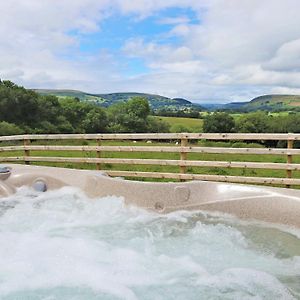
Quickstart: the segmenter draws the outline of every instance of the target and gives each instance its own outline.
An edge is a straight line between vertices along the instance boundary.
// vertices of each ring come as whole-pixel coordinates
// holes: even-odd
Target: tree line
[[[32,90],[28,90],[15,84],[10,81],[0,81],[0,135],[9,135],[27,133],[95,133],[118,132],[169,132],[169,125],[165,122],[150,116],[150,108],[147,100],[141,97],[135,97],[126,102],[118,103],[107,108],[103,108],[91,103],[83,102],[76,98],[60,98],[50,95],[40,95]]]
[[[147,99],[140,97],[135,97],[126,102],[119,102],[107,108],[100,107],[94,103],[85,102],[75,98],[62,98],[50,95],[41,95],[31,90],[26,89],[17,85],[10,81],[0,81],[0,135],[9,135],[27,133],[114,133],[170,132],[170,125],[164,121],[151,115],[151,110]],[[266,132],[273,133],[300,133],[300,113],[296,112],[291,112],[286,115],[273,115],[263,111],[241,114],[235,118],[230,114],[226,112],[218,112],[212,113],[204,118],[203,132],[221,132],[262,133]],[[180,132],[189,130],[178,123],[176,130],[173,127],[171,131]]]
[[[195,108],[189,108],[191,107],[180,109],[163,108],[165,107],[161,108],[159,108],[155,110],[154,110],[153,114],[158,116],[175,117],[194,118],[201,118],[200,111],[201,113],[201,109]]]

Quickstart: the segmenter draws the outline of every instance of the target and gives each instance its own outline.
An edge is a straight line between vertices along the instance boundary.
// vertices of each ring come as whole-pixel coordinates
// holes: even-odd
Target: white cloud
[[[202,7],[203,4],[198,4],[205,1],[189,0],[163,0],[165,1],[157,0],[114,0],[113,2],[120,11],[125,14],[131,13],[139,15],[139,17],[145,17],[150,15],[160,10],[171,7],[178,7],[182,8],[191,7],[195,8]]]
[[[132,52],[141,56],[155,72],[169,72],[180,77],[184,76],[186,80],[181,79],[175,85],[174,94],[180,94],[195,100],[205,98],[205,93],[199,92],[196,86],[201,86],[209,95],[212,87],[220,93],[218,98],[227,99],[231,96],[235,100],[247,100],[243,97],[248,93],[241,89],[247,89],[252,98],[258,93],[268,93],[283,87],[290,91],[297,91],[300,87],[300,20],[298,16],[300,5],[299,0],[247,0],[243,1],[235,0],[214,0],[210,1],[202,1],[202,6],[193,5],[201,21],[199,25],[185,23],[183,29],[175,25],[169,34],[180,35],[184,38],[180,46],[169,46],[150,43],[143,43],[137,39],[135,46],[133,41],[129,41]],[[188,56],[181,55],[177,58],[176,53],[181,53],[180,49],[184,49]],[[189,82],[188,86],[192,90],[186,90],[185,81]],[[124,48],[128,50],[128,43]],[[173,85],[171,80],[168,85]],[[153,78],[153,74],[148,75]]]
[[[77,48],[78,42],[75,37],[70,36],[68,32],[72,30],[76,30],[80,32],[92,32],[98,29],[98,21],[102,18],[101,9],[106,5],[106,1],[78,0],[50,1],[52,0],[29,0],[23,1],[11,0],[9,1],[1,1],[0,20],[0,73],[2,78],[8,78],[27,85],[34,86],[39,86],[48,84],[52,87],[62,83],[64,85],[83,80],[88,80],[88,76],[82,74],[82,70],[71,61],[64,58],[64,53]]]
[[[261,93],[282,92],[300,92],[300,21],[299,15],[300,4],[299,0],[164,0],[51,0],[0,0],[0,77],[13,80],[28,87],[48,87],[81,89],[93,92],[134,91],[152,92],[174,97],[184,97],[194,100],[247,100]],[[177,38],[177,44],[160,44],[154,41],[146,42],[142,36],[131,39],[126,42],[120,55],[125,55],[129,58],[136,57],[142,59],[149,69],[148,73],[133,77],[125,76],[114,55],[104,50],[100,50],[92,55],[82,53],[79,48],[80,41],[78,35],[69,32],[84,34],[101,31],[101,24],[115,12],[138,20],[154,14],[166,8],[175,6],[193,9],[200,23],[190,23],[188,16],[158,18],[158,22],[173,26],[165,36]]]
[[[175,48],[171,46],[167,45],[159,45],[155,43],[145,43],[143,39],[138,38],[136,39],[132,39],[128,40],[124,46],[123,51],[130,57],[143,57],[147,61],[151,63],[155,66],[155,61],[157,61],[162,68],[161,62],[166,63],[170,62],[177,63],[184,62],[192,59],[192,53],[190,49],[186,46],[182,46]]]
[[[190,19],[186,16],[182,16],[178,17],[167,17],[161,18],[158,22],[158,23],[163,24],[171,25],[175,25],[189,23],[190,21]]]
[[[294,88],[282,87],[279,86],[272,88],[272,93],[275,94],[298,94],[299,96],[300,92],[300,88]]]
[[[186,36],[190,34],[191,30],[190,26],[186,24],[178,24],[180,25],[176,25],[170,32],[170,35],[181,36]]]
[[[268,61],[264,64],[263,63],[264,68],[277,71],[300,71],[300,39],[296,39],[296,40],[289,41],[280,46],[275,55]]]

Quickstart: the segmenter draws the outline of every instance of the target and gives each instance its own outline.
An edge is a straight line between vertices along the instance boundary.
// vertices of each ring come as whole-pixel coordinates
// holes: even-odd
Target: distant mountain
[[[185,99],[180,98],[176,98],[172,99],[167,97],[162,96],[153,94],[142,93],[130,92],[125,92],[123,93],[100,94],[96,94],[96,96],[98,96],[104,99],[105,99],[105,106],[109,106],[117,102],[126,101],[133,97],[142,97],[146,98],[149,102],[150,106],[154,109],[160,108],[162,107],[177,108],[182,107],[180,108],[187,107],[194,107],[195,105],[191,102]]]
[[[292,108],[299,107],[300,107],[300,95],[263,95],[265,96],[260,96],[253,99],[249,102],[248,101],[247,106],[249,109],[258,110],[278,110],[276,109],[288,110]]]
[[[249,102],[229,102],[231,103],[224,104],[222,108],[225,109],[233,110],[237,110],[245,107],[245,105]]]
[[[121,93],[99,94],[92,94],[79,91],[75,90],[65,90],[43,89],[35,89],[36,92],[43,95],[54,95],[58,97],[76,97],[83,101],[90,101],[102,106],[107,107],[113,104],[124,101],[128,101],[130,98],[139,96],[147,99],[152,109],[166,108],[168,109],[181,110],[190,108],[194,108],[199,110],[204,109],[199,105],[191,102],[185,99],[181,98],[175,98],[173,99],[166,97],[158,95],[143,93],[127,92]]]
[[[242,104],[243,106],[244,102],[240,103],[241,102],[234,102],[230,103],[205,103],[201,103],[202,106],[209,111],[223,110],[226,109],[234,109],[239,108]]]
[[[182,104],[185,105],[190,105],[191,103],[191,102],[183,98],[174,98],[171,100],[177,101],[177,102]]]
[[[210,111],[213,111],[219,108],[224,106],[223,104],[213,103],[201,103],[201,107],[202,106],[206,109]]]
[[[255,98],[250,101],[246,102],[236,102],[228,103],[222,106],[221,109],[229,110],[252,111],[264,110],[267,111],[287,111],[299,107],[300,109],[300,95],[264,95]]]
[[[105,99],[104,99],[99,96],[92,94],[91,94],[76,90],[66,90],[46,89],[34,89],[34,91],[42,95],[54,95],[61,98],[68,97],[78,98],[83,101],[91,101],[101,105],[101,104],[105,103]]]
[[[268,111],[290,110],[298,107],[300,111],[300,95],[265,95],[257,97],[247,102],[234,102],[223,104],[214,104],[208,103],[202,104],[194,103],[182,98],[173,98],[173,99],[159,95],[143,93],[127,92],[121,93],[99,94],[92,94],[74,90],[37,89],[34,91],[44,95],[54,95],[60,97],[76,97],[83,101],[90,101],[102,106],[107,107],[118,102],[124,101],[137,96],[144,97],[148,100],[151,107],[153,110],[164,108],[171,110],[184,110],[188,109],[207,110],[213,111],[220,110],[249,111],[265,110]]]

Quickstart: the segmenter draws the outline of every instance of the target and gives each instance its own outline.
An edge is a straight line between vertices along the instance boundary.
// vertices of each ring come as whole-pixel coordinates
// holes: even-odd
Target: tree
[[[42,96],[33,91],[20,87],[9,81],[0,81],[0,122],[3,121],[2,126],[2,132],[9,133],[16,133],[20,130],[27,133],[69,133],[92,132],[102,132],[106,131],[107,121],[107,116],[105,110],[93,104],[85,102],[81,102],[79,99],[71,98],[58,99],[58,97],[51,95]]]
[[[95,107],[89,111],[86,115],[82,123],[82,127],[83,127],[86,133],[102,133],[106,131],[106,127],[108,122],[107,117],[104,111],[99,107]]]
[[[258,112],[250,113],[244,115],[239,118],[237,122],[236,127],[238,132],[249,133],[262,133],[267,132],[269,131],[269,127],[268,116],[265,112],[259,111]]]
[[[268,117],[268,132],[277,133],[300,133],[300,114],[295,112],[294,112],[287,115],[282,115],[272,116],[272,115]],[[279,141],[277,144],[278,147],[286,147],[286,142],[284,141]],[[299,142],[295,141],[294,147],[299,148]],[[269,142],[268,145],[270,144]]]
[[[167,122],[163,120],[153,116],[149,116],[148,119],[148,132],[155,133],[159,133],[170,132],[170,126]]]
[[[45,121],[47,121],[53,124],[56,124],[58,120],[58,117],[62,114],[61,107],[59,100],[56,96],[51,95],[47,95],[45,96],[40,96],[38,100],[39,110],[39,120],[40,122]]]
[[[79,99],[71,98],[60,99],[61,113],[64,117],[71,125],[74,129],[75,132],[102,132],[106,131],[107,121],[107,117],[105,112],[103,108],[98,107],[94,104],[86,102],[81,102]]]
[[[108,110],[109,123],[109,127],[110,131],[115,132],[148,132],[148,117],[150,113],[150,107],[148,102],[146,98],[140,97],[135,97],[126,102],[121,102],[111,106]]]
[[[227,133],[234,132],[235,126],[235,122],[232,116],[227,113],[223,112],[217,112],[207,116],[204,120],[203,129],[204,132],[219,133],[223,133],[221,132]]]
[[[5,121],[10,123],[14,123],[21,126],[23,125],[32,126],[36,125],[39,119],[39,115],[38,102],[39,95],[33,91],[20,87],[9,81],[0,81],[0,120]]]

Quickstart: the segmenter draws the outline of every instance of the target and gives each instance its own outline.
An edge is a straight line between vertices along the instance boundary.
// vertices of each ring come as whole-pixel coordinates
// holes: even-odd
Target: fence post
[[[186,138],[181,138],[181,147],[187,147],[188,145],[188,139]],[[187,160],[187,152],[185,152],[181,151],[180,154],[180,160]],[[180,172],[181,174],[185,174],[186,172],[186,166],[180,166]],[[183,179],[179,180],[182,181],[186,181]]]
[[[101,164],[100,163],[96,163],[96,168],[97,170],[101,170]],[[101,158],[101,151],[99,150],[97,150],[97,158]],[[97,139],[97,145],[100,146],[101,146],[101,140],[99,139]]]
[[[295,141],[291,140],[288,140],[287,143],[287,147],[288,149],[292,149],[293,147],[293,142]],[[287,163],[290,164],[292,163],[292,155],[288,154],[287,157]],[[288,178],[292,178],[292,170],[287,170],[287,172],[286,177]],[[290,185],[286,185],[287,188],[290,188]]]
[[[26,165],[30,165],[30,161],[26,160],[26,158],[30,156],[30,150],[26,149],[26,146],[29,146],[31,141],[29,140],[31,139],[24,139],[23,144],[25,148],[24,150],[24,154],[25,158],[24,160]]]

